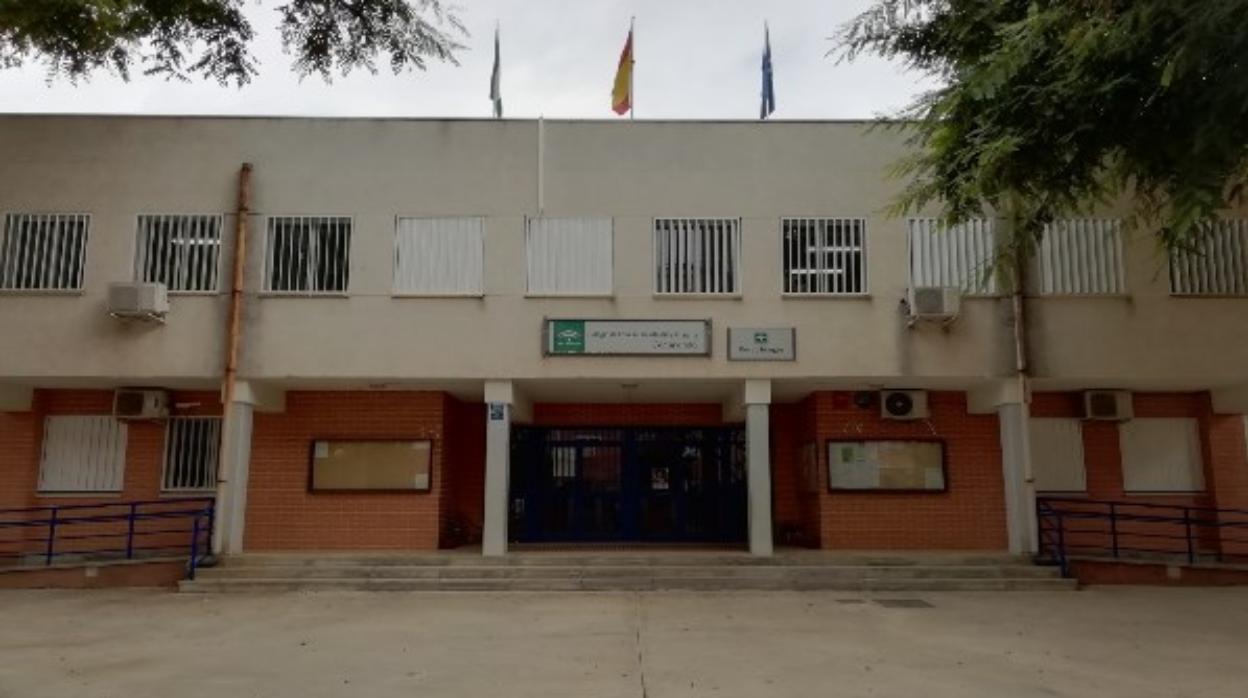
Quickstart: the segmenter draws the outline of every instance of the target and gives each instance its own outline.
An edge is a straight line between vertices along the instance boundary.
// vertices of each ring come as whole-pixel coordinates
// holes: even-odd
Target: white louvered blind
[[[85,214],[6,214],[3,235],[0,239],[0,290],[80,290],[82,286],[89,227],[89,216]]]
[[[915,218],[909,220],[910,275],[912,287],[957,287],[969,295],[991,295],[997,292],[996,280],[990,271],[995,255],[995,239],[993,223],[990,219],[978,219],[948,228],[933,218]]]
[[[394,277],[394,289],[396,294],[425,295],[459,295],[478,296],[483,295],[484,257],[483,240],[483,220],[478,217],[459,217],[455,218],[398,218],[396,226]]]
[[[528,220],[527,243],[528,288],[529,294],[572,295],[610,295],[613,290],[612,218],[534,218]]]
[[[1082,422],[1078,419],[1048,418],[1032,418],[1030,422],[1030,442],[1032,467],[1036,490],[1040,492],[1085,492],[1087,488],[1082,433]]]
[[[122,490],[123,485],[127,432],[126,425],[111,416],[51,416],[45,418],[38,488],[38,492],[116,492]]]
[[[740,292],[739,270],[740,266],[740,219],[698,219],[655,219],[654,255],[656,266],[656,294],[735,294]]]
[[[163,283],[170,292],[208,292],[217,290],[221,241],[222,216],[217,215],[139,215],[138,220],[135,272],[136,281]]]
[[[1038,275],[1041,293],[1049,295],[1119,295],[1126,292],[1121,227],[1119,220],[1083,218],[1058,220],[1046,226],[1037,251]]]
[[[784,218],[782,222],[782,234],[784,277],[783,292],[787,294],[834,295],[856,295],[866,293],[866,220],[854,218]]]
[[[348,217],[301,217],[270,217],[268,221],[266,258],[265,291],[308,294],[346,292],[349,286],[350,254],[352,220]]]
[[[1190,418],[1137,418],[1120,424],[1119,429],[1124,488],[1128,492],[1182,492],[1203,491],[1205,487],[1198,421]]]
[[[168,420],[167,424],[164,465],[162,479],[162,491],[181,491],[210,489],[215,488],[221,430],[221,417],[176,417]]]
[[[1248,219],[1227,219],[1208,226],[1203,234],[1193,242],[1193,249],[1173,252],[1170,258],[1170,271],[1171,293],[1177,295],[1248,295]]]

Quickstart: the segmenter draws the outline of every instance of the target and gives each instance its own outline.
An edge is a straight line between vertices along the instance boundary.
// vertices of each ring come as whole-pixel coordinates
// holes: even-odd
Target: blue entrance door
[[[668,542],[741,542],[746,537],[746,480],[742,429],[736,428],[629,428],[625,429],[517,428],[513,436],[511,488],[511,538],[521,542],[566,542],[625,541]]]

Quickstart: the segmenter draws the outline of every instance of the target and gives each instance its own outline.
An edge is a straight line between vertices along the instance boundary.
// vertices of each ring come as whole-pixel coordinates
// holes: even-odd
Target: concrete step
[[[760,578],[726,579],[722,577],[601,577],[589,579],[477,578],[451,579],[419,579],[350,577],[334,578],[287,578],[273,577],[261,579],[233,578],[203,579],[181,582],[180,591],[191,593],[251,593],[319,591],[636,591],[661,590],[714,591],[800,591],[817,590],[867,592],[990,591],[1067,591],[1075,588],[1075,580],[1024,578],[977,579],[953,578],[884,578],[799,580],[784,578]]]
[[[1027,566],[1031,563],[1023,557],[1005,554],[976,553],[832,553],[817,551],[796,551],[770,557],[756,557],[744,552],[673,551],[652,553],[566,553],[562,552],[512,553],[502,558],[486,558],[477,553],[250,553],[226,558],[221,565],[231,567],[320,567],[324,566],[477,567],[564,567],[683,566],[729,565],[742,566],[839,565],[880,567],[951,566]]]
[[[829,580],[893,579],[1052,579],[1059,575],[1057,568],[1019,565],[1000,566],[984,565],[961,566],[945,565],[894,567],[852,565],[779,565],[757,566],[733,565],[636,565],[540,566],[476,565],[472,566],[386,565],[283,565],[245,566],[228,565],[199,570],[200,579],[262,580],[269,578],[296,579],[401,579],[534,579],[548,580],[571,579],[682,578],[754,579]]]

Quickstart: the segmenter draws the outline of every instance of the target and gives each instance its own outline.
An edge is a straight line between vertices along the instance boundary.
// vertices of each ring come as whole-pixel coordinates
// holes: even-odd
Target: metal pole
[[[46,543],[45,560],[45,565],[51,566],[54,554],[54,543],[57,524],[58,512],[57,508],[53,506],[49,519],[49,524],[48,539]]]
[[[629,59],[630,63],[629,96],[629,106],[630,120],[635,120],[635,106],[634,87],[636,79],[635,62],[636,49],[635,22],[635,15],[630,18],[630,54]]]
[[[198,540],[200,528],[200,514],[196,513],[193,520],[190,555],[188,563],[188,579],[194,580],[198,553]]]
[[[1112,553],[1114,558],[1119,558],[1119,544],[1117,526],[1116,505],[1111,502],[1110,507],[1111,538],[1112,544]]]
[[[138,502],[129,504],[128,521],[128,527],[126,545],[126,559],[133,559],[133,542],[135,530],[135,524]]]
[[[1194,542],[1192,536],[1192,528],[1190,514],[1190,509],[1184,506],[1184,521],[1187,550],[1187,555],[1189,564],[1194,564],[1195,560]]]

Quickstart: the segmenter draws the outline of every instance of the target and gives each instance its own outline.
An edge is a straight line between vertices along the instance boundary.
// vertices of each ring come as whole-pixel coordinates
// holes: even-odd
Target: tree
[[[129,79],[133,66],[140,66],[143,73],[184,80],[193,76],[213,79],[222,84],[245,85],[258,71],[249,47],[256,34],[243,12],[244,0],[0,0],[0,67],[16,67],[36,57],[47,62],[50,77],[61,76],[77,81],[98,70],[107,70]],[[336,68],[344,74],[360,68],[375,72],[378,56],[386,56],[393,71],[424,69],[429,59],[456,63],[455,54],[462,46],[454,39],[467,33],[457,16],[442,0],[287,0],[277,7],[283,48],[294,55],[294,68],[299,75],[319,74],[328,81]]]
[[[894,125],[908,130],[915,153],[897,164],[896,172],[910,180],[895,206],[901,212],[939,201],[951,223],[982,215],[988,209],[1006,213],[1017,223],[1007,249],[1016,261],[1029,253],[1047,221],[1123,195],[1131,202],[1131,224],[1149,223],[1167,248],[1187,246],[1220,211],[1243,204],[1248,166],[1248,0],[877,0],[874,6],[841,28],[834,51],[845,61],[868,53],[896,59],[937,79],[943,85],[917,98]]]

